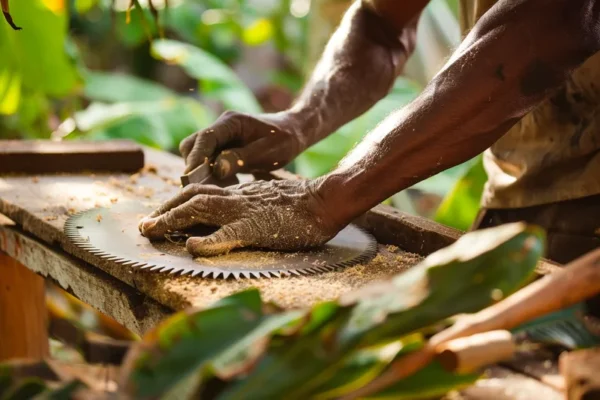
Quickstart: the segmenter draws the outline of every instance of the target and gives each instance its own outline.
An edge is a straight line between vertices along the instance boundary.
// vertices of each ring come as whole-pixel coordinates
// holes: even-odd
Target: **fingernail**
[[[231,169],[231,165],[229,161],[225,159],[220,159],[218,162],[216,170],[220,178],[226,177],[229,173]]]
[[[148,231],[149,230],[153,229],[156,225],[158,221],[157,219],[152,219],[148,218],[143,221],[142,222],[141,232],[144,233]]]

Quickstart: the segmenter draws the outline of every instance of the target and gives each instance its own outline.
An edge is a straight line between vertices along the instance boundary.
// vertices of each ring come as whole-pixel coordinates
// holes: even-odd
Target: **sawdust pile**
[[[353,266],[337,271],[318,274],[309,276],[266,279],[220,280],[183,277],[168,280],[164,282],[168,291],[181,294],[181,303],[175,308],[182,309],[190,306],[205,307],[222,298],[237,292],[254,287],[260,290],[264,301],[272,302],[284,308],[292,308],[309,307],[318,302],[337,299],[343,294],[355,289],[359,288],[372,281],[385,280],[412,267],[420,262],[423,257],[415,254],[406,252],[394,246],[379,245],[378,255],[367,264]]]

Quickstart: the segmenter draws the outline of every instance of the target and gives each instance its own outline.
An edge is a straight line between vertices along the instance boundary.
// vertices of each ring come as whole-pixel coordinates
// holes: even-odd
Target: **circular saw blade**
[[[152,242],[139,233],[138,223],[142,216],[148,214],[148,208],[140,203],[129,202],[116,205],[110,208],[95,208],[72,215],[65,224],[65,233],[76,245],[100,257],[123,265],[156,271],[218,279],[235,278],[268,278],[295,275],[304,275],[330,271],[340,268],[367,262],[375,256],[377,251],[377,243],[373,237],[358,227],[349,225],[330,241],[319,248],[298,252],[280,252],[249,250],[233,251],[226,255],[194,259],[183,246],[179,246],[168,241]]]

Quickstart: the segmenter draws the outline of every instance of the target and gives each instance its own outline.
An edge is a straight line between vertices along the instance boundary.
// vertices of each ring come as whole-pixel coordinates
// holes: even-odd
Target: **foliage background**
[[[135,7],[129,11],[129,0],[28,0],[11,2],[13,18],[24,30],[15,32],[5,23],[0,26],[0,138],[130,138],[146,145],[176,152],[180,139],[209,124],[226,108],[249,113],[286,109],[300,89],[340,17],[350,0],[169,0],[165,9],[165,0],[153,2],[159,12],[160,23],[157,27],[146,0],[134,1]],[[417,51],[391,93],[371,110],[302,154],[288,169],[308,177],[315,177],[327,172],[372,128],[393,110],[406,104],[416,97],[460,40],[457,0],[432,0],[419,23]],[[409,213],[423,215],[463,230],[468,228],[476,212],[485,174],[478,158],[444,172],[392,197],[386,202]]]

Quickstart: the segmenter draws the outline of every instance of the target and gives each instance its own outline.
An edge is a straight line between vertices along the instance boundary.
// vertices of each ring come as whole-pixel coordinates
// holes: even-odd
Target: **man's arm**
[[[354,3],[346,13],[339,27],[329,41],[322,56],[305,88],[290,111],[304,140],[303,147],[306,148],[324,138],[343,125],[364,113],[388,93],[414,49],[416,37],[416,25],[422,10],[430,0],[397,1],[393,0],[362,0]]]
[[[180,150],[186,161],[188,172],[203,163],[205,159],[216,159],[215,173],[222,179],[236,173],[278,169],[292,161],[299,153],[365,112],[388,93],[414,47],[417,20],[421,10],[430,0],[397,1],[393,0],[357,0],[346,13],[340,26],[333,35],[310,79],[294,105],[288,110],[276,114],[248,115],[231,112],[225,113],[214,125],[194,134],[182,141]]]
[[[191,186],[139,224],[144,236],[159,238],[167,231],[186,228],[200,223],[222,227],[215,234],[205,237],[188,239],[187,248],[193,255],[210,255],[223,253],[235,248],[248,246],[281,250],[301,249],[325,243],[356,217],[394,193],[434,174],[469,159],[487,148],[502,135],[519,119],[564,82],[569,73],[600,48],[600,0],[501,0],[481,20],[442,70],[413,103],[384,120],[332,173],[313,181],[283,181],[255,182],[224,189],[207,186]]]
[[[497,140],[517,121],[564,82],[569,73],[600,48],[600,0],[501,0],[482,18],[449,61],[416,100],[408,106],[394,113],[366,137],[353,152],[346,157],[335,171],[320,180],[317,192],[326,208],[332,210],[338,223],[348,222],[389,196],[430,176],[467,160],[482,152]]]

